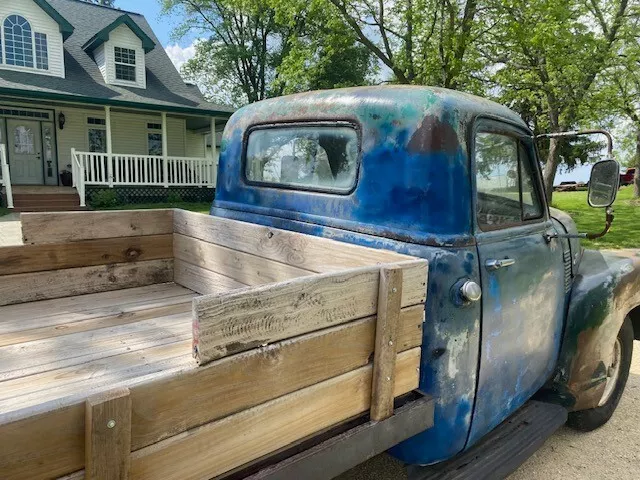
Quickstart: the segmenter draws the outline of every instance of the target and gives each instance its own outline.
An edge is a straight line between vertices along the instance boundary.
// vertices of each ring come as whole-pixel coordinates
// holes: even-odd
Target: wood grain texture
[[[25,244],[63,243],[94,239],[169,234],[173,233],[173,210],[169,209],[160,210],[136,210],[81,212],[33,213],[21,213],[23,240]]]
[[[194,298],[194,353],[200,364],[266,344],[375,314],[377,306],[379,275],[379,266],[357,268],[345,272],[331,273],[299,278],[279,283],[221,294]],[[402,306],[408,306],[424,302],[426,292],[424,284],[426,273],[426,261],[409,261],[396,264],[403,268],[404,282],[402,292]]]
[[[88,398],[86,402],[85,425],[85,479],[90,480],[127,480],[129,475],[131,444],[131,399],[127,388],[108,391]]]
[[[263,455],[268,454],[301,438],[338,423],[367,410],[370,406],[370,395],[372,367],[366,366],[361,368],[230,416],[175,436],[132,454],[131,479],[197,479],[214,477]],[[395,395],[400,395],[418,387],[420,347],[398,354],[395,390]]]
[[[393,391],[398,331],[401,307],[402,287],[402,269],[398,267],[383,267],[380,271],[379,289],[373,367],[372,395],[370,417],[374,421],[381,421],[393,415],[393,402],[394,398]]]
[[[393,252],[369,248],[309,235],[259,225],[181,210],[176,210],[174,214],[175,232],[184,235],[276,261],[314,272],[330,272],[380,263],[388,263],[409,260],[414,258]]]
[[[169,258],[173,258],[173,235],[156,235],[89,240],[57,244],[27,245],[0,247],[0,275],[4,275],[69,268]]]
[[[246,287],[246,285],[233,279],[207,269],[189,263],[179,259],[174,259],[174,282],[195,292],[205,295],[219,293]]]
[[[122,264],[104,265],[56,270],[45,272],[26,273],[0,276],[0,305],[6,305],[76,295],[129,288],[173,281],[173,259],[162,259]]]
[[[258,285],[276,282],[298,277],[311,275],[313,272],[286,264],[200,240],[179,234],[174,234],[174,257],[202,268],[216,272],[246,285]]]
[[[171,378],[140,386],[132,389],[134,408],[133,439],[134,449],[146,446],[183,431],[349,371],[367,364],[373,352],[374,325],[375,319],[371,317],[279,343],[263,349],[257,349],[217,361]],[[398,336],[402,339],[401,351],[420,346],[422,339],[422,308],[410,307],[402,311]]]
[[[13,409],[14,413],[0,415],[0,470],[9,479],[39,479],[63,475],[83,468],[84,425],[83,420],[85,391],[78,386],[94,392],[120,384],[130,388],[132,401],[132,449],[137,449],[229,414],[315,383],[368,363],[373,350],[375,316],[320,332],[221,360],[203,367],[193,368],[189,348],[191,340],[116,356],[106,370],[103,359],[87,363],[82,368],[72,367],[32,376],[32,389],[51,384],[53,389],[15,398],[0,404],[0,411],[7,412]],[[420,305],[402,309],[398,339],[399,350],[408,350],[421,345],[424,308]],[[36,451],[38,462],[31,461]]]

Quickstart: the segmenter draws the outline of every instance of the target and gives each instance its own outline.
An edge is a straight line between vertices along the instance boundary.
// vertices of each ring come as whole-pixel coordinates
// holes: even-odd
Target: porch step
[[[18,207],[14,207],[13,212],[18,213],[25,212],[23,213],[36,212],[47,212],[70,211],[81,211],[88,210],[88,207],[82,207],[74,205],[72,206],[66,205],[64,206],[38,206]]]
[[[14,206],[14,211],[19,212],[44,212],[63,211],[86,210],[86,207],[80,207],[79,197],[74,189],[66,187],[21,187],[13,194]]]

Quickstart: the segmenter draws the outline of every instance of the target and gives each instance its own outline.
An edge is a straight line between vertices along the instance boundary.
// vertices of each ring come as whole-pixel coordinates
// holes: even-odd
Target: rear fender
[[[631,250],[611,252],[586,250],[573,285],[566,323],[563,343],[553,381],[552,388],[570,410],[581,410],[597,407],[604,391],[608,365],[615,340],[625,318],[631,311],[640,306],[640,250]]]

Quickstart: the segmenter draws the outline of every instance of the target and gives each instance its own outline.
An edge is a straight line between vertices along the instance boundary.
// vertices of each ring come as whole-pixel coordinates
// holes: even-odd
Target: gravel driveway
[[[554,480],[598,480],[602,479],[635,480],[640,479],[640,342],[636,341],[634,345],[634,354],[628,383],[620,404],[611,420],[604,426],[592,433],[578,433],[566,427],[561,429],[553,436],[524,464],[511,476],[508,480],[531,480],[535,479]],[[399,480],[406,479],[402,466],[387,455],[380,455],[340,476],[338,480]]]

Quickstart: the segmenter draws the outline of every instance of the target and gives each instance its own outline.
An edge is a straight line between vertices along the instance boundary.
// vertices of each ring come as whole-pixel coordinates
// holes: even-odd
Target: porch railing
[[[83,152],[72,149],[73,182],[79,193],[82,207],[85,200],[85,185],[103,185],[111,187],[124,185],[139,186],[192,186],[212,188],[215,186],[216,172],[216,161],[212,158],[142,155]]]
[[[7,207],[11,209],[14,207],[11,182],[9,165],[7,161],[6,146],[5,144],[0,144],[0,185],[3,185],[5,188],[5,192],[7,200]]]

